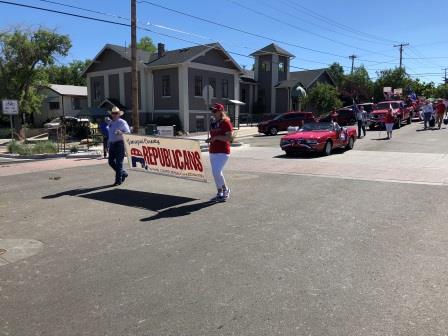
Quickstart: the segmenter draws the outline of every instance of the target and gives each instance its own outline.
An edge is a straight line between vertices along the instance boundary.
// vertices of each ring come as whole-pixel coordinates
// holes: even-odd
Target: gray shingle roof
[[[267,53],[272,54],[270,53],[278,54],[290,57],[294,57],[295,56],[284,49],[274,43],[271,44],[251,54],[251,56],[255,56],[261,54],[265,54]]]
[[[299,82],[303,85],[305,89],[309,88],[319,77],[327,71],[327,69],[316,69],[314,70],[300,71],[294,72],[290,72],[290,80],[295,80]]]
[[[82,96],[87,97],[87,87],[85,86],[64,85],[54,84],[49,84],[49,88],[61,95],[66,96]]]
[[[216,44],[211,44],[207,45],[202,45],[179,49],[176,50],[166,51],[164,56],[159,59],[157,53],[153,54],[150,61],[145,64],[150,67],[155,66],[177,64],[184,62],[205,51],[209,50],[213,48],[218,47]]]

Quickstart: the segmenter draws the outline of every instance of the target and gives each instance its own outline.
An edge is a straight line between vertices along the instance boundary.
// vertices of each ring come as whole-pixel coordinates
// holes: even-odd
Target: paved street
[[[448,299],[448,209],[445,204],[448,180],[448,129],[420,132],[421,124],[414,123],[394,132],[393,141],[383,141],[384,132],[368,132],[367,137],[356,142],[354,150],[336,153],[330,157],[311,156],[286,158],[278,146],[280,136],[246,138],[244,147],[234,149],[226,176],[232,189],[231,201],[221,204],[207,202],[214,193],[213,183],[201,183],[133,172],[120,188],[108,187],[114,178],[104,160],[78,160],[60,159],[0,166],[0,299],[3,307],[0,316],[0,335],[24,336],[33,335],[174,335],[447,335],[446,303]]]

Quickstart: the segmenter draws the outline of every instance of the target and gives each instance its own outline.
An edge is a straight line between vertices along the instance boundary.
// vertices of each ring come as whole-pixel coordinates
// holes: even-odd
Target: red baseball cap
[[[212,112],[219,111],[224,111],[224,105],[219,103],[215,103],[214,106],[209,108]]]

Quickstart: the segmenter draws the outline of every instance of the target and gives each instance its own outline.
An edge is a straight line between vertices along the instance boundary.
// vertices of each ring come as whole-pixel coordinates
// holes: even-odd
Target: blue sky
[[[148,35],[156,42],[164,42],[167,49],[176,49],[193,45],[175,38],[202,44],[218,40],[228,51],[246,55],[276,40],[278,44],[296,56],[292,62],[293,70],[321,68],[336,61],[346,67],[345,71],[350,72],[351,61],[348,56],[354,54],[358,56],[354,66],[364,64],[374,79],[377,70],[398,66],[399,50],[392,44],[411,43],[404,49],[403,62],[408,72],[425,81],[442,82],[443,68],[448,67],[448,21],[446,15],[448,11],[448,0],[411,1],[407,0],[377,0],[373,1],[345,0],[341,1],[319,0],[224,0],[218,1],[206,0],[147,0],[159,5],[204,18],[265,37],[261,38],[230,30],[178,14],[137,0],[137,14],[140,25],[154,32],[138,30],[138,38]],[[73,46],[68,57],[60,59],[61,64],[75,59],[93,58],[107,42],[122,45],[130,42],[130,29],[118,26],[8,5],[0,3],[1,29],[19,25],[35,27],[42,26],[54,29],[71,37]],[[11,0],[15,2],[85,15],[120,22],[127,22],[124,18],[130,18],[130,0],[119,0],[74,1],[60,0],[53,1],[111,14],[109,16],[87,12],[37,0]],[[233,54],[236,61],[248,68],[252,67],[253,59]],[[173,37],[158,35],[165,34]]]

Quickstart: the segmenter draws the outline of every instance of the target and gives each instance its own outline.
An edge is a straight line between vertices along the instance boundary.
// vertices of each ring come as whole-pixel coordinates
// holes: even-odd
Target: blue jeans
[[[430,111],[429,113],[425,113],[423,114],[424,118],[424,127],[426,130],[427,126],[429,126],[429,123],[431,119],[432,114]]]
[[[124,144],[123,140],[115,142],[109,143],[109,155],[108,162],[109,164],[115,172],[115,183],[121,184],[123,176],[127,176],[127,172],[123,168],[123,162],[125,153]]]

